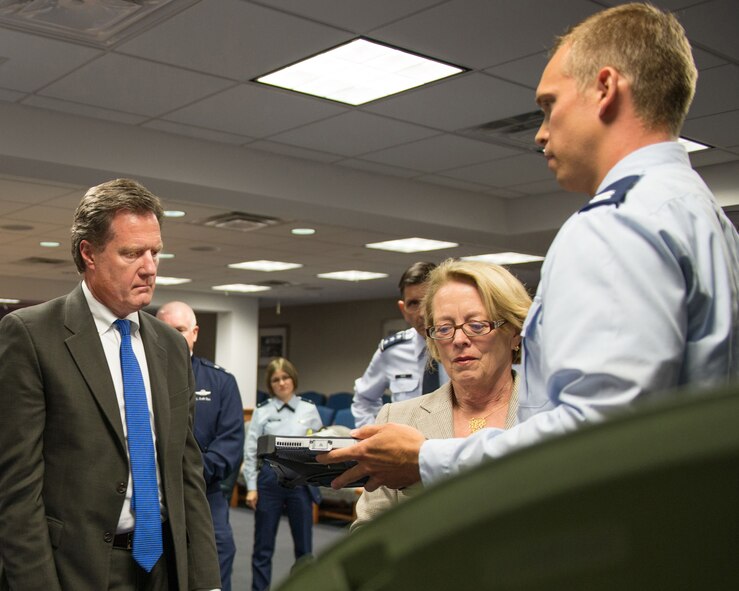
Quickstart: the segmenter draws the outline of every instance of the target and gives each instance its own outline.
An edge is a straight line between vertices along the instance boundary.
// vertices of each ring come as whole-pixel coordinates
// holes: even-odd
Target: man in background
[[[229,504],[221,489],[221,481],[240,469],[244,445],[244,425],[242,400],[234,376],[209,360],[194,355],[193,352],[199,329],[194,311],[185,302],[173,301],[163,305],[157,312],[156,317],[177,330],[184,338],[189,348],[196,387],[194,434],[202,453],[206,493],[212,517],[219,560],[222,587],[223,591],[231,591],[231,575],[236,549],[229,519]]]
[[[195,386],[186,345],[172,329],[140,310],[151,302],[162,244],[160,225],[163,212],[159,199],[135,181],[120,178],[91,188],[78,204],[72,228],[72,254],[83,281],[68,295],[6,315],[0,322],[0,524],[0,561],[4,568],[0,589],[60,591],[142,590],[153,591],[214,589],[220,586],[213,530],[205,493],[201,455],[191,429]]]
[[[686,151],[677,140],[695,91],[697,73],[686,34],[675,17],[648,4],[624,4],[594,14],[559,39],[537,89],[536,100],[545,116],[536,138],[559,184],[567,190],[585,193],[593,198],[563,225],[546,256],[538,291],[523,328],[525,394],[519,401],[519,424],[506,432],[488,428],[466,439],[426,440],[415,430],[397,425],[369,426],[354,433],[364,441],[351,448],[327,454],[321,461],[359,460],[359,464],[335,480],[335,487],[370,474],[369,491],[382,484],[398,489],[422,479],[425,485],[521,447],[632,411],[656,393],[682,386],[698,389],[720,386],[739,377],[739,236],[700,177],[692,168]]]
[[[416,397],[435,390],[449,379],[435,361],[430,366],[425,341],[425,327],[420,305],[426,291],[426,284],[430,271],[436,267],[435,263],[425,262],[417,262],[410,266],[402,275],[399,284],[401,298],[397,303],[402,316],[411,328],[397,333],[382,340],[363,376],[355,381],[353,402],[351,408],[357,427],[373,423],[383,403],[382,398],[386,390],[390,391],[392,403]]]

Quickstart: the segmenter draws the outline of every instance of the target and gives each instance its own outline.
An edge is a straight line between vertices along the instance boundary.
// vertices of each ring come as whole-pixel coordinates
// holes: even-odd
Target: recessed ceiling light
[[[356,106],[463,72],[464,69],[388,46],[363,38],[359,38],[292,65],[255,79],[258,82]]]
[[[513,252],[505,252],[501,253],[494,253],[471,256],[461,257],[462,260],[487,262],[502,265],[507,265],[524,263],[542,261],[544,257]]]
[[[317,277],[321,278],[346,281],[352,281],[352,282],[376,279],[388,277],[388,275],[384,273],[378,273],[353,270],[349,270],[345,271],[342,271],[318,274]]]
[[[53,248],[58,247],[60,246],[60,242],[56,241],[42,241],[38,244],[42,247],[49,248]]]
[[[213,291],[214,290],[229,292],[235,292],[248,293],[266,291],[271,289],[270,287],[257,285],[243,284],[227,284],[223,285],[212,286]]]
[[[16,304],[20,303],[20,299],[6,298],[0,298],[0,304]]]
[[[458,243],[440,241],[415,237],[412,238],[402,239],[366,244],[365,247],[375,249],[407,253],[422,252],[457,247]]]
[[[171,259],[175,258],[175,255],[172,253],[159,252],[158,257],[160,259]]]
[[[298,268],[302,267],[302,264],[265,260],[257,260],[255,261],[247,261],[239,263],[229,264],[228,267],[238,269],[263,271],[266,272],[280,271]]]
[[[5,225],[0,226],[1,230],[2,229],[13,231],[22,231],[31,230],[35,227],[25,224],[5,224]]]
[[[682,137],[678,137],[678,142],[684,145],[686,149],[689,153],[709,149],[713,148],[711,146]]]
[[[164,213],[164,217],[171,218],[178,218],[186,216],[186,212],[181,210],[165,210]]]
[[[191,279],[187,278],[170,277],[162,276],[156,276],[156,285],[177,285],[187,283],[192,281]]]
[[[291,230],[291,234],[303,236],[312,235],[316,233],[316,230],[312,228],[295,228]]]

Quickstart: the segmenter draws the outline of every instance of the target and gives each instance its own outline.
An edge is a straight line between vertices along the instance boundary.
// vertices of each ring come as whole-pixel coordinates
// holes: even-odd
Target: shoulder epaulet
[[[306,398],[301,397],[303,396],[298,396],[298,397],[302,402],[307,403],[314,405],[315,405],[315,402]]]
[[[206,366],[206,367],[220,371],[224,373],[229,373],[226,369],[205,358],[199,358],[199,359],[202,365]]]
[[[270,400],[269,398],[268,398],[257,405],[257,408],[260,408],[264,406],[269,404]]]
[[[583,213],[597,207],[608,205],[614,205],[618,207],[624,202],[627,194],[635,185],[641,177],[641,175],[632,175],[623,178],[613,183],[607,187],[600,193],[592,198],[589,203],[580,209],[578,213]]]
[[[382,340],[380,344],[380,350],[384,351],[391,347],[400,343],[405,342],[411,340],[411,338],[408,334],[408,331],[400,331]]]

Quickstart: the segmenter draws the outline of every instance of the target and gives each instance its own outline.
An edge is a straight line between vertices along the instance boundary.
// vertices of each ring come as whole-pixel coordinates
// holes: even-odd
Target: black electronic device
[[[290,488],[301,485],[330,486],[331,481],[348,469],[354,466],[356,462],[343,462],[329,465],[318,463],[314,458],[319,454],[356,444],[357,440],[347,437],[295,436],[261,435],[257,443],[257,455],[260,460],[268,463],[275,471],[281,484]],[[345,487],[358,487],[363,486],[367,479],[350,483]]]

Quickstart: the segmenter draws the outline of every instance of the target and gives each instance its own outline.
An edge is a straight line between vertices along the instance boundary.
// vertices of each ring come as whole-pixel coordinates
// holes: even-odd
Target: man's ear
[[[619,96],[619,85],[623,80],[615,68],[608,66],[603,68],[598,72],[597,79],[597,97],[599,109],[598,113],[601,119],[612,119],[615,113]]]
[[[197,337],[199,330],[199,326],[197,325],[192,329],[193,341],[193,345],[196,341],[197,343]]]
[[[80,253],[85,264],[85,268],[91,269],[95,269],[95,255],[93,247],[91,243],[86,240],[82,240],[79,245]]]
[[[403,300],[398,300],[397,303],[399,309],[401,313],[401,314],[405,315],[405,305]]]

